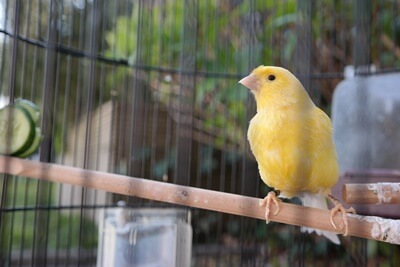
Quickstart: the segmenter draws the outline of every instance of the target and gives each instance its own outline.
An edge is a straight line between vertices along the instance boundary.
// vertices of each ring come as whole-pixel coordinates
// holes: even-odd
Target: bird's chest
[[[252,150],[256,157],[260,155],[275,157],[277,153],[281,155],[285,153],[296,153],[297,148],[302,146],[307,140],[307,129],[302,122],[302,118],[294,116],[290,116],[287,114],[278,114],[267,115],[269,114],[257,114],[252,120],[249,126],[248,133],[248,139]]]
[[[308,139],[307,134],[307,127],[304,127],[304,121],[300,118],[284,116],[280,117],[274,116],[269,116],[265,115],[257,115],[253,118],[249,126],[248,134],[248,138],[252,151],[255,156],[259,166],[261,177],[267,185],[271,186],[284,191],[290,192],[299,190],[304,186],[300,180],[303,177],[309,177],[310,167],[307,145]]]

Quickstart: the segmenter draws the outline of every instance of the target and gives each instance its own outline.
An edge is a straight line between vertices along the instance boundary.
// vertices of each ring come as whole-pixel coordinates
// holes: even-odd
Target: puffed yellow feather
[[[239,83],[249,88],[254,95],[257,107],[257,112],[250,122],[248,130],[248,138],[251,149],[257,161],[261,178],[265,184],[280,192],[281,197],[291,198],[295,196],[299,197],[304,205],[324,209],[328,209],[326,197],[330,195],[331,189],[337,182],[339,175],[336,151],[332,137],[332,126],[329,118],[322,110],[315,106],[308,94],[298,79],[290,72],[283,68],[271,66],[259,66],[248,76],[242,79]],[[335,233],[331,232],[302,228],[302,231],[310,232],[314,231],[325,236],[336,244],[340,244],[339,239]],[[270,194],[263,203],[268,202],[266,213],[266,218],[268,221]],[[279,206],[276,197],[272,201]]]

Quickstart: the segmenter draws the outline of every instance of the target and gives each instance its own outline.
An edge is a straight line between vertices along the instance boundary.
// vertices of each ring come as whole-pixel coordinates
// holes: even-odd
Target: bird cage
[[[154,210],[159,219],[163,211],[178,210],[187,230],[173,232],[191,245],[186,255],[192,266],[300,266],[309,265],[344,266],[398,266],[400,262],[400,246],[353,236],[340,237],[342,245],[338,246],[319,236],[300,232],[299,227],[247,217],[157,201],[157,196],[149,200],[111,190],[112,184],[104,184],[103,190],[72,182],[80,175],[92,180],[91,173],[141,178],[148,181],[258,198],[264,197],[270,190],[260,179],[256,161],[249,148],[246,134],[249,120],[254,116],[256,109],[253,96],[237,82],[258,65],[276,65],[289,69],[298,77],[316,104],[330,116],[354,104],[362,112],[365,98],[345,102],[344,106],[337,103],[334,96],[335,88],[343,89],[342,81],[352,81],[357,86],[362,78],[385,74],[400,75],[400,2],[390,0],[368,1],[254,0],[250,1],[172,0],[161,1],[127,0],[118,1],[96,0],[1,0],[0,7],[0,99],[2,108],[25,98],[39,107],[41,139],[39,150],[27,158],[26,164],[45,164],[35,172],[38,179],[18,174],[18,165],[4,165],[7,171],[0,173],[0,266],[97,266],[106,252],[98,248],[105,236],[107,214],[126,209],[126,213]],[[379,166],[370,161],[368,166],[342,165],[340,184],[354,173],[362,177],[355,182],[360,183],[372,168],[384,168],[391,172],[390,182],[400,182],[397,165]],[[391,204],[392,210],[384,215],[393,219],[399,219],[398,204]],[[68,177],[64,183],[46,181],[50,175]],[[165,238],[149,249],[169,249]],[[135,216],[121,216],[113,225],[134,220]],[[338,144],[338,155],[346,155],[347,144]],[[133,242],[137,236],[127,234],[122,241]],[[386,182],[387,175],[379,175],[375,182]],[[55,165],[65,167],[66,172],[51,170]],[[339,186],[333,191],[342,202]],[[399,99],[400,90],[391,90]],[[16,162],[8,156],[6,163]],[[393,102],[393,111],[400,104]],[[183,200],[188,196],[183,194],[178,197]],[[131,258],[131,265],[139,262]],[[153,218],[143,221],[160,221]],[[300,204],[296,198],[291,203]],[[124,208],[116,204],[124,202]],[[375,211],[367,209],[372,216]]]

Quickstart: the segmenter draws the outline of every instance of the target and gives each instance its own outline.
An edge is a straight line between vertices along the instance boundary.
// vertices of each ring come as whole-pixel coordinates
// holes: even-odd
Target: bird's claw
[[[335,206],[331,211],[330,217],[330,221],[332,225],[336,230],[337,228],[337,227],[333,220],[333,218],[338,212],[342,213],[342,217],[344,229],[344,236],[347,236],[348,232],[348,222],[347,213],[351,213],[355,214],[356,212],[354,208],[345,209],[343,205],[335,198],[333,196],[329,195],[329,199],[335,204]]]
[[[261,206],[265,206],[265,215],[266,223],[269,223],[269,216],[270,212],[271,202],[275,205],[276,209],[273,215],[277,215],[278,214],[280,210],[280,206],[279,203],[281,200],[277,198],[276,193],[272,191],[268,193],[268,195],[263,199],[261,199],[259,205]]]

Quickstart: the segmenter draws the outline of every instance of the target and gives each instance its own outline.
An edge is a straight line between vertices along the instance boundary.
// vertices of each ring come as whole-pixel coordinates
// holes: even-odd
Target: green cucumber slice
[[[35,136],[33,141],[30,147],[26,150],[20,154],[19,154],[15,156],[23,158],[28,157],[35,153],[38,149],[40,145],[42,138],[41,131],[39,127],[36,127],[35,130]]]
[[[40,110],[38,106],[32,102],[28,100],[19,98],[15,100],[15,104],[23,108],[28,112],[32,119],[35,124],[36,124],[39,122],[40,116]]]
[[[33,140],[35,136],[35,128],[34,123],[31,117],[25,109],[21,108],[16,105],[8,105],[1,109],[0,110],[0,154],[13,155],[21,153],[31,146]]]

